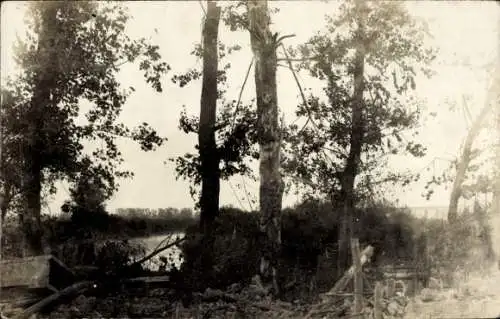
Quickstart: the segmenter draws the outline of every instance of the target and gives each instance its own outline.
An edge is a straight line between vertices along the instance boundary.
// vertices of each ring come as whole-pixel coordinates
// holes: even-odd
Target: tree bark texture
[[[217,80],[218,58],[218,32],[221,10],[217,5],[215,1],[207,1],[207,10],[204,24],[203,35],[203,70],[202,89],[200,107],[200,116],[198,136],[199,150],[201,165],[201,177],[202,181],[200,203],[200,229],[203,234],[203,250],[201,256],[201,266],[205,274],[210,278],[213,264],[213,258],[212,254],[214,241],[213,230],[213,225],[219,210],[220,176],[219,161],[220,163],[215,137],[215,131],[217,100]]]
[[[260,230],[263,236],[262,254],[259,273],[263,283],[267,285],[272,284],[275,293],[278,293],[278,284],[276,279],[278,263],[278,258],[281,248],[281,214],[283,190],[283,184],[280,172],[280,153],[281,137],[278,116],[276,71],[277,67],[276,44],[269,28],[270,20],[269,21],[267,1],[249,0],[247,3],[251,44],[255,60],[255,79],[258,117],[257,121],[258,141],[260,149],[260,164],[259,168],[260,180]]]
[[[465,180],[467,169],[472,158],[472,146],[474,141],[481,130],[485,121],[492,110],[494,104],[492,100],[488,98],[490,94],[488,94],[486,103],[481,110],[479,115],[475,120],[466,137],[461,155],[456,168],[456,174],[451,192],[448,213],[448,222],[453,223],[456,221],[458,213],[458,204],[459,200],[462,195],[462,185]]]
[[[6,199],[8,191],[8,187],[7,183],[4,184],[4,188],[0,193],[0,239],[1,241],[2,229],[2,223],[6,214],[7,210]],[[4,142],[4,137],[3,128],[4,128],[2,116],[0,116],[0,179],[4,178],[3,152]],[[0,243],[0,247],[1,249],[1,245]]]
[[[201,163],[201,171],[202,185],[200,203],[200,228],[205,233],[209,230],[218,213],[219,209],[220,176],[219,161],[215,137],[215,129],[217,101],[218,36],[218,31],[221,9],[217,6],[215,1],[207,1],[207,12],[204,25],[203,36],[203,72],[199,128],[198,135],[199,151]]]
[[[349,248],[350,238],[357,235],[356,224],[353,219],[354,201],[354,191],[355,179],[359,170],[359,165],[362,148],[365,127],[363,94],[365,89],[364,73],[366,50],[364,44],[364,36],[365,32],[364,28],[366,8],[364,4],[364,0],[357,0],[356,4],[364,15],[358,16],[358,28],[356,38],[357,45],[352,72],[354,83],[354,89],[351,106],[352,110],[351,118],[352,122],[350,141],[350,148],[348,156],[342,176],[341,197],[340,195],[341,205],[339,213],[339,226],[337,272],[340,276],[348,266],[349,262]]]
[[[38,255],[43,253],[42,237],[43,233],[41,225],[41,199],[43,160],[42,152],[47,142],[44,136],[44,130],[48,129],[45,124],[45,109],[56,106],[52,104],[51,90],[56,87],[56,79],[58,67],[58,60],[53,58],[53,48],[56,44],[58,29],[57,20],[58,4],[50,3],[43,12],[41,30],[38,48],[39,68],[35,72],[35,82],[33,94],[29,107],[30,107],[27,117],[30,123],[27,129],[27,139],[23,146],[24,155],[22,195],[24,211],[20,215],[20,222],[24,235],[26,248],[28,255]]]

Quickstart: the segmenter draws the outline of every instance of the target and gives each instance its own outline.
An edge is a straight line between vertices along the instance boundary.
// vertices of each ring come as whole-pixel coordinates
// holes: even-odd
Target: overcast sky
[[[191,207],[193,203],[188,191],[188,182],[176,181],[173,163],[164,163],[168,158],[192,151],[197,137],[184,135],[177,129],[180,110],[184,104],[190,114],[198,114],[201,86],[201,80],[183,88],[179,88],[170,81],[171,76],[202,63],[189,55],[195,43],[201,41],[202,19],[203,13],[199,1],[140,1],[128,4],[132,18],[126,31],[132,38],[145,37],[159,45],[163,57],[174,69],[163,79],[164,93],[156,93],[144,83],[142,75],[135,65],[125,66],[118,78],[125,87],[132,85],[137,89],[125,105],[121,120],[130,125],[148,122],[170,140],[156,152],[143,153],[134,143],[124,141],[119,144],[126,160],[125,167],[135,172],[135,178],[121,182],[121,188],[107,206],[112,210],[119,207]],[[397,159],[392,161],[394,167],[420,170],[428,165],[436,157],[450,158],[456,155],[467,130],[467,123],[462,112],[450,112],[445,102],[449,100],[461,101],[462,95],[467,94],[473,98],[470,105],[473,116],[482,107],[489,79],[483,66],[493,61],[499,48],[498,20],[500,7],[495,2],[455,1],[425,1],[413,2],[407,1],[410,13],[427,20],[433,37],[427,40],[440,49],[436,67],[437,75],[430,80],[423,78],[417,80],[418,96],[426,100],[428,111],[438,113],[436,117],[426,122],[422,128],[419,141],[428,147],[428,155],[422,159]],[[270,4],[281,9],[273,18],[272,30],[285,34],[295,33],[296,37],[287,40],[286,45],[295,45],[306,41],[314,32],[324,27],[324,14],[333,13],[340,2],[308,1],[274,1]],[[23,5],[21,1],[2,2],[1,31],[1,65],[2,77],[13,72],[12,45],[16,34],[23,35]],[[230,87],[227,98],[236,99],[251,57],[248,33],[230,33],[221,22],[220,39],[229,45],[238,43],[244,48],[231,57],[232,68],[229,75]],[[298,103],[298,92],[292,76],[288,70],[281,68],[278,72],[278,101],[287,121],[292,121],[294,109]],[[403,204],[411,206],[445,206],[448,200],[448,190],[439,190],[429,202],[421,198],[425,180],[405,190],[393,189],[392,194]],[[230,183],[223,182],[221,192],[221,203],[248,208],[247,199],[237,185],[242,183],[241,177],[234,177]],[[61,203],[67,196],[66,187],[62,185],[59,192],[51,202],[50,212],[57,212]],[[246,85],[242,100],[248,100],[254,96],[253,78]],[[246,179],[246,185],[255,200],[259,185]],[[303,74],[301,80],[304,87],[319,88],[316,83]],[[438,173],[449,164],[444,161],[436,161],[428,175],[434,170]],[[295,196],[287,196],[284,201],[285,206],[293,204],[298,200]]]

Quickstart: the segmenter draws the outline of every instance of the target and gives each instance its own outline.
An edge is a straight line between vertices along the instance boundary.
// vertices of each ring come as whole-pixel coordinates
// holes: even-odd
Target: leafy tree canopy
[[[239,174],[253,178],[253,173],[248,165],[248,158],[258,158],[258,152],[255,148],[256,142],[256,133],[255,129],[256,113],[252,107],[253,101],[247,104],[241,102],[241,91],[237,100],[227,98],[227,74],[232,64],[227,60],[230,54],[241,49],[240,45],[228,46],[219,41],[219,55],[220,63],[223,67],[219,68],[217,76],[218,86],[218,101],[217,116],[215,126],[216,134],[217,152],[220,162],[221,178],[227,181],[231,176]],[[185,155],[170,159],[176,166],[177,177],[186,179],[191,182],[190,188],[191,196],[196,199],[201,181],[199,152],[187,153]],[[184,108],[179,121],[179,129],[188,134],[198,134],[199,116],[189,115]],[[201,78],[201,70],[191,69],[186,72],[172,77],[172,81],[182,87]],[[191,54],[198,58],[202,58],[202,47],[197,44]],[[196,151],[199,145],[195,145]]]
[[[139,143],[145,152],[154,149],[165,141],[146,122],[135,128],[129,128],[118,121],[123,106],[134,88],[122,88],[116,78],[121,66],[126,63],[137,63],[144,74],[144,78],[156,91],[162,92],[161,75],[170,70],[170,66],[161,59],[158,46],[149,43],[144,39],[131,39],[124,32],[129,16],[125,8],[118,3],[83,1],[56,1],[52,2],[30,2],[26,19],[27,31],[24,38],[18,38],[15,47],[16,62],[21,71],[20,76],[9,78],[2,90],[2,173],[2,192],[9,188],[20,188],[19,165],[23,161],[21,149],[30,145],[32,136],[26,133],[34,128],[40,139],[40,146],[37,150],[42,158],[43,182],[53,186],[56,180],[66,178],[77,185],[79,179],[89,175],[96,176],[104,191],[105,198],[109,198],[118,186],[116,178],[131,176],[131,172],[119,170],[123,159],[116,143],[118,138],[129,138]],[[34,97],[41,92],[49,96],[46,105],[34,105]],[[84,153],[84,141],[89,141],[98,146],[89,154]],[[81,108],[82,102],[88,102],[91,106],[86,112]]]
[[[424,39],[428,33],[425,25],[411,17],[400,2],[366,2],[365,9],[351,1],[342,3],[338,15],[327,17],[326,30],[319,32],[306,43],[295,49],[291,48],[287,50],[293,61],[298,61],[297,69],[308,71],[310,75],[325,82],[322,95],[306,90],[303,95],[305,100],[298,107],[296,114],[307,123],[302,126],[292,124],[285,139],[287,155],[285,170],[294,176],[292,183],[309,186],[308,195],[337,193],[340,187],[343,169],[350,149],[352,124],[352,98],[354,83],[353,71],[357,45],[361,42],[365,48],[364,71],[365,88],[363,96],[363,135],[358,196],[374,194],[376,187],[389,182],[402,182],[407,184],[417,177],[406,173],[387,172],[381,169],[387,164],[389,156],[397,154],[408,154],[419,157],[425,155],[425,147],[410,139],[418,133],[414,131],[418,125],[423,106],[410,92],[416,87],[416,77],[420,73],[431,77],[430,65],[435,57],[434,50],[425,46]],[[360,10],[366,10],[367,20],[363,32],[359,32],[358,23],[361,14]],[[370,190],[364,194],[359,193],[360,189]]]

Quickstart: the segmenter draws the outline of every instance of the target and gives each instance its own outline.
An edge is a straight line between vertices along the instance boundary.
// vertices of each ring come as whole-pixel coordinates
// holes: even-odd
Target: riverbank
[[[146,268],[154,271],[159,269],[165,263],[161,260],[167,261],[168,265],[165,265],[165,270],[169,270],[173,267],[179,269],[183,261],[181,250],[176,246],[172,246],[154,257],[143,265]],[[131,241],[143,245],[146,255],[163,246],[178,239],[183,238],[185,234],[182,232],[174,232],[170,233],[160,234],[151,236],[130,238]]]

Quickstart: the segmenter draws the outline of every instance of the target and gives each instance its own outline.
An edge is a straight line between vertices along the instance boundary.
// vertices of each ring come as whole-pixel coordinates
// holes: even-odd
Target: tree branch
[[[300,62],[315,61],[320,59],[320,56],[312,56],[314,57],[302,58],[287,58],[289,57],[282,58],[278,58],[277,60],[278,62],[283,61],[296,62]]]
[[[152,252],[139,260],[133,263],[128,267],[131,267],[136,266],[142,264],[147,261],[151,259],[158,254],[182,242],[187,238],[185,237],[183,237],[161,248],[157,249],[156,249]]]
[[[251,69],[252,66],[254,62],[254,58],[252,58],[250,63],[247,69],[243,83],[239,93],[237,102],[233,116],[233,123],[231,127],[231,136],[235,126],[236,121],[236,117],[238,113],[240,104],[241,102],[242,94],[246,85]]]
[[[285,48],[283,44],[281,44],[282,49],[285,56],[287,60],[289,68],[290,69],[292,73],[299,90],[302,99],[304,104],[304,106],[308,114],[309,121],[313,124],[315,128],[319,131],[318,127],[312,118],[312,115],[310,110],[308,106],[307,100],[304,93],[301,85],[296,74],[295,70],[294,70],[292,65]]]

